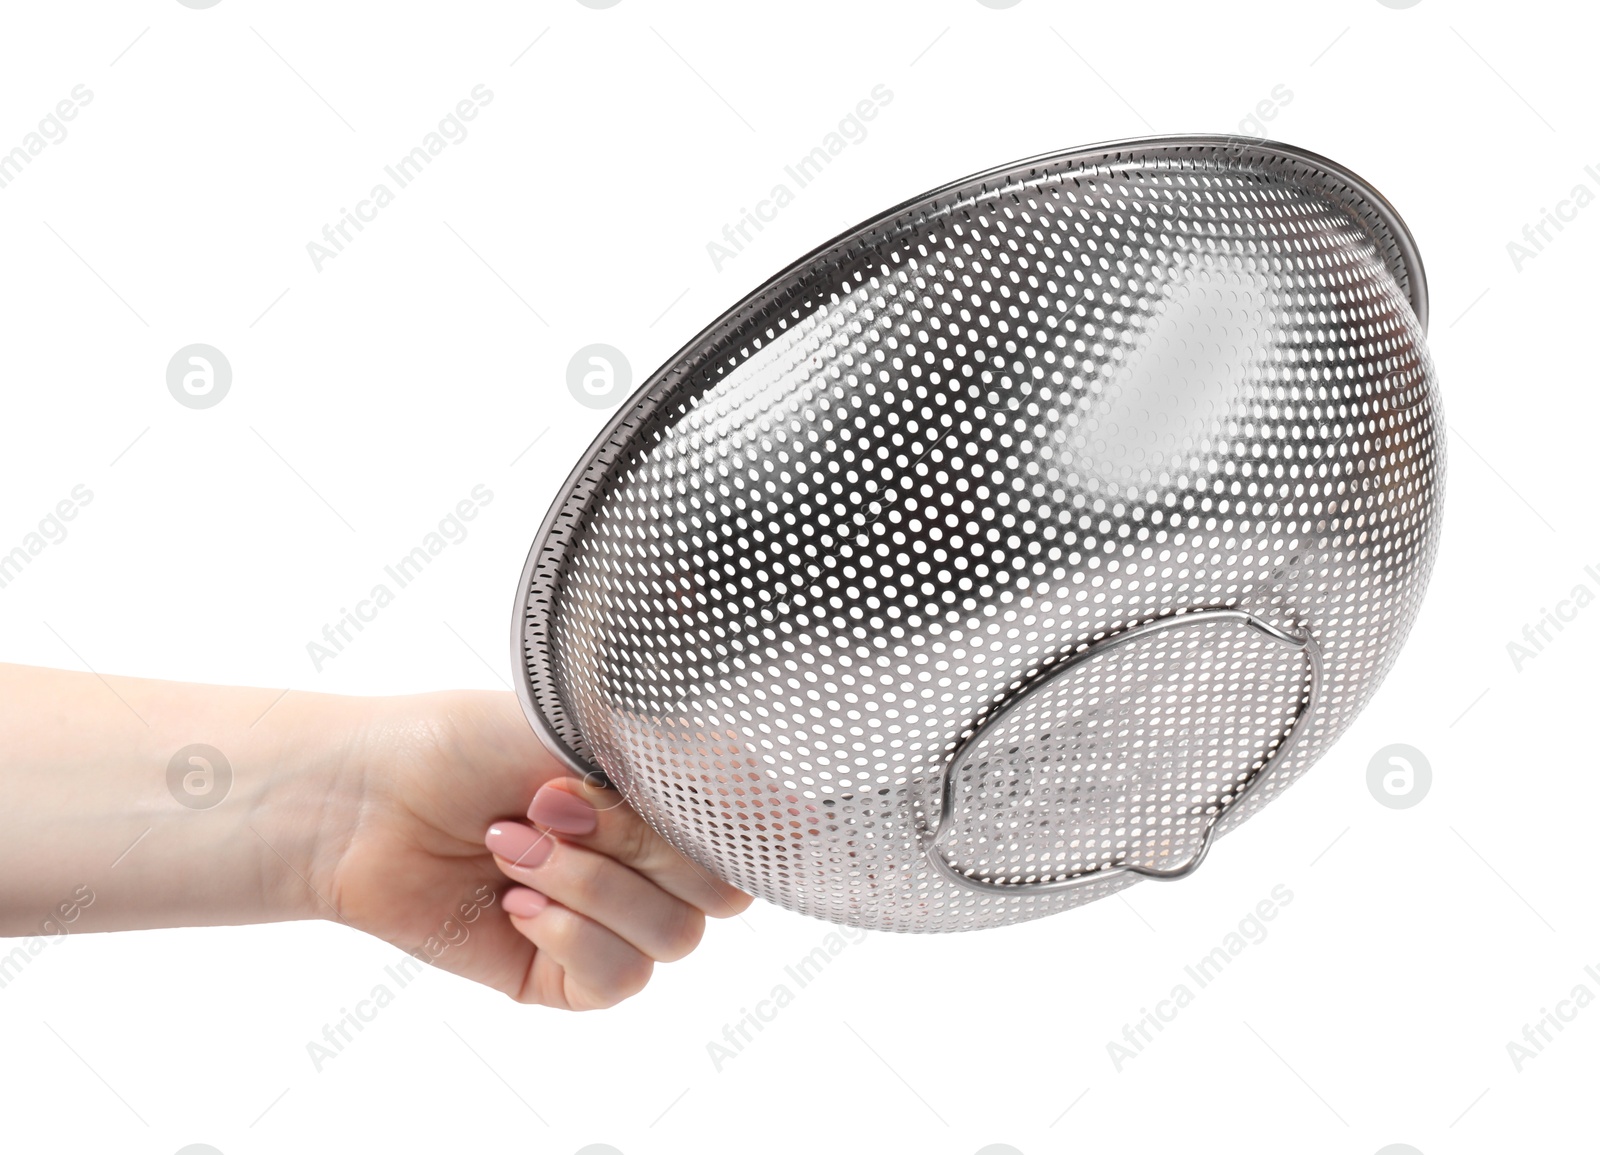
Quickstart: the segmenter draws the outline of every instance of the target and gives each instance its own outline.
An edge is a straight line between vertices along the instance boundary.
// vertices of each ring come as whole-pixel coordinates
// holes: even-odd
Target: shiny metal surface
[[[1205,860],[1222,816],[1249,796],[1275,762],[1289,756],[1317,702],[1322,682],[1320,649],[1310,634],[1294,635],[1240,610],[1201,609],[1158,619],[1108,636],[1055,665],[986,721],[953,755],[942,782],[940,812],[927,852],[934,869],[958,885],[993,893],[1062,891],[1128,872],[1161,881],[1185,878]],[[1304,675],[1293,658],[1264,652],[1261,639],[1304,656]],[[969,874],[953,859],[957,854],[979,862]],[[1235,662],[1222,661],[1225,641],[1235,649]]]
[[[512,637],[522,699],[535,729],[575,770],[598,768],[682,852],[739,887],[800,912],[853,925],[908,931],[963,930],[1035,918],[1110,894],[1140,877],[1189,874],[1221,835],[1275,797],[1336,740],[1387,673],[1419,607],[1436,548],[1444,471],[1443,420],[1425,337],[1426,286],[1413,242],[1391,207],[1363,181],[1328,160],[1285,146],[1216,136],[1129,141],[1041,157],[957,182],[893,209],[797,261],[700,335],[626,401],[571,475],[535,540],[519,588]]]

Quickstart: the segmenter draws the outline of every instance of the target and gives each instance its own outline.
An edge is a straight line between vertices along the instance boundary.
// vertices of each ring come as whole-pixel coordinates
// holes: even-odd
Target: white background
[[[702,948],[615,1011],[579,1016],[525,1007],[445,973],[426,973],[319,1074],[305,1045],[380,980],[399,951],[328,924],[71,936],[0,991],[0,1092],[9,1149],[170,1153],[199,1141],[228,1153],[496,1148],[567,1153],[604,1142],[623,1152],[1096,1150],[1370,1152],[1403,1142],[1424,1153],[1590,1150],[1600,1009],[1589,1007],[1518,1073],[1505,1046],[1600,964],[1593,884],[1595,651],[1600,608],[1589,607],[1519,673],[1506,646],[1600,565],[1592,502],[1597,395],[1592,356],[1600,207],[1586,208],[1518,271],[1506,245],[1581,182],[1600,193],[1600,120],[1593,91],[1594,23],[1585,5],[1460,3],[1073,5],[1026,0],[999,12],[972,0],[784,5],[537,0],[461,5],[111,1],[7,6],[0,23],[0,148],[9,149],[79,83],[94,93],[69,130],[0,192],[1,545],[8,550],[78,483],[95,499],[0,597],[1,658],[110,672],[356,694],[508,683],[507,629],[521,561],[556,486],[608,414],[578,404],[564,381],[568,358],[591,341],[618,346],[639,379],[777,268],[859,219],[959,175],[1054,148],[1156,132],[1231,130],[1283,85],[1268,135],[1327,154],[1374,181],[1414,229],[1432,282],[1431,335],[1451,431],[1446,528],[1429,598],[1398,666],[1350,733],[1283,800],[1221,844],[1201,873],[1029,925],[945,938],[874,935],[850,947],[720,1073],[706,1048],[830,929],[768,905],[712,927]],[[436,563],[320,674],[305,646],[480,482],[495,500]],[[479,83],[495,96],[446,153],[319,273],[305,247]],[[705,247],[880,83],[894,98],[855,143],[720,272]],[[1106,1047],[1280,883],[1295,897],[1248,950],[1120,1073]],[[185,409],[166,390],[167,360],[192,341],[218,346],[233,364],[232,390],[214,409]],[[1372,755],[1400,741],[1431,761],[1432,791],[1410,810],[1381,807],[1365,785]]]

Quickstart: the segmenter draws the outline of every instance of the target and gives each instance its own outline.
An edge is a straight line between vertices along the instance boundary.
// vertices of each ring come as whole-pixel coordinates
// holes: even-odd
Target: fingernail
[[[562,833],[577,835],[587,834],[594,830],[597,824],[596,810],[585,800],[569,791],[546,784],[536,794],[528,810],[528,817],[533,821]]]
[[[533,917],[549,904],[548,896],[529,888],[514,887],[505,893],[501,901],[502,908],[509,914],[520,917]]]
[[[518,823],[503,823],[490,826],[485,839],[485,845],[492,852],[523,868],[533,868],[542,864],[549,856],[553,849],[554,841],[549,835]]]

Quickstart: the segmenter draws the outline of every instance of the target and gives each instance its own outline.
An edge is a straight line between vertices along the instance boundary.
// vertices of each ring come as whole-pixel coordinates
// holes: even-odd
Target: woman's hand
[[[656,963],[678,960],[698,946],[706,918],[740,914],[752,900],[689,862],[656,834],[614,791],[594,786],[566,772],[535,738],[512,694],[455,692],[395,700],[371,722],[362,758],[359,819],[331,865],[328,897],[336,917],[441,966],[503,991],[517,1000],[576,1010],[606,1007],[639,992]],[[498,889],[505,914],[490,905]]]
[[[374,698],[199,685],[0,664],[0,936],[330,918],[384,939],[419,959],[494,987],[520,1001],[578,1010],[609,1006],[641,990],[657,961],[680,959],[700,941],[705,917],[738,914],[750,897],[713,879],[675,852],[611,791],[591,788],[564,770],[537,741],[510,693],[456,692]]]

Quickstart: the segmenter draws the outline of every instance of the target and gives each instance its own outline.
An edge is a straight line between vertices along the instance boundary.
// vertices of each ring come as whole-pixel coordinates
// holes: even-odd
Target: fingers
[[[678,853],[611,789],[571,777],[547,781],[536,793],[528,811],[530,822],[502,821],[491,826],[484,840],[502,874],[517,883],[501,899],[515,929],[536,946],[517,998],[572,1009],[606,1008],[639,991],[648,980],[656,961],[673,961],[693,951],[703,936],[706,916],[726,917],[745,910],[752,900],[748,895],[716,879]]]
[[[675,897],[703,911],[709,917],[729,917],[743,912],[753,901],[749,895],[717,879],[679,853],[626,804],[618,792],[581,778],[563,778],[550,781],[538,790],[527,813],[532,822],[557,833],[562,844],[582,846],[625,865]]]
[[[501,900],[517,930],[535,945],[534,957],[518,1000],[573,1010],[604,1009],[644,989],[653,971],[653,961],[606,927],[531,890],[511,888]]]
[[[704,931],[705,916],[698,908],[673,895],[624,864],[597,851],[564,841],[548,833],[520,823],[500,822],[491,827],[485,840],[505,876],[602,926],[650,959],[669,962],[687,955],[698,945]]]

